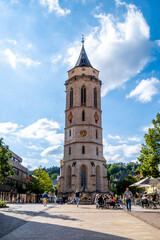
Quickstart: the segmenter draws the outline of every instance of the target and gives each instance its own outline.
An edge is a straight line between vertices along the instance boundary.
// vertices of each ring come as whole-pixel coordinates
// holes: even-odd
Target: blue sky
[[[122,161],[126,162],[135,161],[139,155],[144,134],[151,125],[152,120],[160,110],[160,74],[159,70],[160,62],[160,17],[159,12],[160,4],[159,0],[128,0],[124,1],[115,0],[27,0],[0,0],[0,79],[1,83],[0,94],[0,135],[11,150],[23,158],[23,164],[33,169],[39,166],[59,166],[59,162],[63,157],[64,120],[65,100],[65,89],[64,82],[68,79],[67,72],[75,64],[81,49],[81,34],[85,34],[85,48],[92,66],[100,71],[100,78],[103,82],[102,89],[102,109],[104,156],[109,163]]]

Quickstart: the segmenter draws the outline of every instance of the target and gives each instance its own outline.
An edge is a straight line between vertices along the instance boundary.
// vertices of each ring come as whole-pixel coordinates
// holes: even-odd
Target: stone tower
[[[102,132],[101,109],[101,87],[102,83],[99,79],[99,71],[93,68],[87,56],[84,46],[84,40],[82,37],[82,48],[77,62],[74,68],[68,71],[68,79],[65,83],[66,89],[66,99],[65,122],[64,158],[61,162],[61,170],[58,185],[58,190],[59,194],[64,194],[67,196],[71,195],[77,190],[86,194],[92,196],[97,192],[103,193],[108,191],[108,182],[106,166],[106,161],[103,156]]]

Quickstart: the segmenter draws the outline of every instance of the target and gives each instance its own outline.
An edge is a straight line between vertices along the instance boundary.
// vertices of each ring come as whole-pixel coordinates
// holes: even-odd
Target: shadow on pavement
[[[24,225],[8,235],[7,235],[3,238],[1,240],[28,240],[26,239],[43,240],[45,239],[50,240],[130,240],[130,238],[126,238],[109,234],[102,233],[89,230],[87,230],[76,228],[63,226],[59,225],[44,223],[32,222],[28,222],[28,223]]]
[[[51,219],[56,218],[66,220],[76,221],[79,220],[75,218],[71,218],[65,215],[59,214],[61,215],[51,215],[46,212],[47,211],[43,211],[35,212],[31,211],[15,210],[7,210],[7,213],[11,212],[12,213],[20,215],[33,216],[42,216],[48,218],[53,218]]]
[[[22,219],[9,216],[5,215],[1,213],[0,214],[0,238],[11,232],[21,226],[26,223],[26,221]]]

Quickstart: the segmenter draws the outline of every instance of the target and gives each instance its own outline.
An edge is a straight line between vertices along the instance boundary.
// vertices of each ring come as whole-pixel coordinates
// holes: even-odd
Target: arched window
[[[82,114],[82,121],[85,121],[85,111],[83,109]]]
[[[86,167],[84,166],[82,166],[81,171],[81,188],[82,186],[85,191],[86,183]]]
[[[96,139],[98,139],[98,130],[96,130]]]
[[[101,176],[100,172],[100,168],[98,165],[96,168],[96,192],[100,192],[101,191],[100,186],[101,188],[101,181],[100,174]]]
[[[81,104],[82,106],[86,106],[86,89],[84,85],[81,89]]]
[[[82,154],[85,154],[85,146],[82,146]]]
[[[71,189],[71,167],[69,166],[67,167],[66,176],[66,183],[67,191],[70,187]]]
[[[96,155],[98,155],[99,151],[98,152],[98,147],[96,147]]]
[[[94,90],[94,107],[97,107],[97,91],[95,87]]]
[[[70,108],[74,107],[73,106],[73,88],[71,88],[70,93]]]
[[[71,136],[71,128],[69,131],[69,136]]]
[[[69,155],[71,155],[71,147],[69,147]]]

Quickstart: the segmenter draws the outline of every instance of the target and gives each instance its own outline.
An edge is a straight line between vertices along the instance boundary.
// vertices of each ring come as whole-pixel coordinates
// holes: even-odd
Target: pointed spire
[[[82,43],[82,47],[79,57],[75,66],[76,67],[82,67],[83,66],[92,67],[92,66],[89,60],[84,47],[84,36],[82,33],[82,41],[81,41]]]

